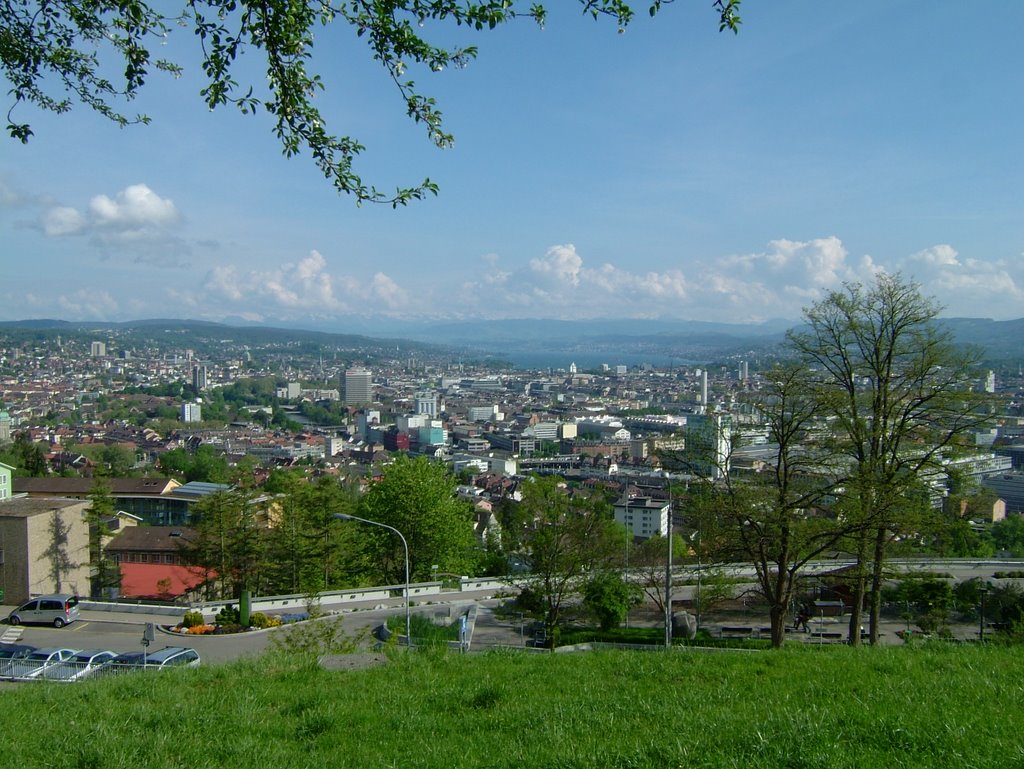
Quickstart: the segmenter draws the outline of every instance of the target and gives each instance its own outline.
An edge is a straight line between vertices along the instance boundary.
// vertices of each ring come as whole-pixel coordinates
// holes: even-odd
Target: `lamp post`
[[[979,587],[980,604],[979,617],[979,642],[984,642],[984,624],[985,598],[989,587],[987,583],[982,583]]]
[[[673,515],[671,481],[666,473],[666,484],[668,491],[669,508],[667,522],[667,549],[665,583],[665,650],[671,649],[672,643],[672,565],[673,555],[672,532],[672,519]]]
[[[341,520],[350,520],[380,527],[393,532],[400,538],[404,549],[405,562],[405,583],[404,587],[406,632],[407,644],[411,646],[410,584],[409,559],[409,551],[407,541],[399,530],[389,525],[379,522],[344,513],[338,513],[333,516]]]
[[[695,542],[695,547],[697,562],[696,585],[696,599],[695,603],[696,623],[697,629],[700,629],[701,619],[701,574],[702,570],[701,555],[700,523],[698,519],[698,529],[691,534],[690,540]]]

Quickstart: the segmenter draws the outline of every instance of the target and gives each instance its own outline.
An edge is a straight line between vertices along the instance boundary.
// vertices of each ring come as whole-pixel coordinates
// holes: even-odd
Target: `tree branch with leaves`
[[[25,104],[60,115],[80,103],[122,127],[151,121],[147,114],[127,114],[122,105],[138,96],[153,70],[181,77],[186,64],[153,55],[153,44],[163,43],[175,29],[191,29],[202,44],[200,65],[207,82],[200,94],[211,109],[232,104],[244,114],[268,113],[285,156],[307,153],[333,187],[357,201],[388,204],[396,207],[438,192],[437,184],[428,178],[416,185],[385,192],[364,181],[355,170],[354,159],[366,149],[356,138],[332,133],[314,97],[328,88],[321,76],[311,70],[316,44],[334,28],[352,29],[391,78],[409,117],[425,126],[429,140],[442,149],[453,144],[435,100],[421,92],[407,73],[416,68],[428,72],[464,67],[478,55],[476,45],[449,47],[432,42],[427,33],[445,35],[451,26],[479,33],[525,18],[543,27],[547,14],[543,4],[500,0],[338,0],[187,0],[178,10],[140,0],[90,0],[0,0],[0,68],[11,86],[6,128],[11,137],[24,143],[34,134],[30,124],[15,119],[15,112]],[[585,16],[609,17],[623,30],[635,17],[634,5],[623,0],[578,0]],[[265,60],[266,83],[237,82],[238,59],[253,50]],[[741,0],[713,0],[720,30],[739,31]],[[648,0],[651,17],[673,0]],[[107,73],[120,69],[122,77],[114,81]]]

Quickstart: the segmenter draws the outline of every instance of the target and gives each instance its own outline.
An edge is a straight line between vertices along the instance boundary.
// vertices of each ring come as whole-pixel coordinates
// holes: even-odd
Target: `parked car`
[[[187,667],[195,667],[200,665],[200,654],[192,648],[168,646],[147,655],[146,666],[161,669]]]
[[[7,620],[9,624],[14,625],[25,623],[32,623],[51,624],[55,627],[60,628],[78,619],[80,614],[79,601],[77,596],[66,594],[52,594],[30,599],[19,606],[8,615]]]
[[[11,660],[10,665],[5,672],[5,677],[19,679],[27,679],[35,677],[46,667],[72,657],[79,650],[53,647],[45,647],[36,649],[25,656]]]
[[[143,665],[144,656],[143,652],[129,652],[119,654],[106,662],[98,669],[97,674],[102,675],[117,674],[141,669]]]
[[[194,667],[200,665],[200,655],[193,649],[186,647],[177,647],[169,646],[150,653],[142,652],[132,652],[121,654],[106,662],[98,672],[102,674],[115,674],[139,670],[159,670],[180,667]]]
[[[0,677],[4,677],[8,675],[7,671],[11,664],[12,660],[20,659],[25,657],[32,652],[36,650],[36,647],[22,644],[0,644]]]
[[[93,649],[80,651],[69,658],[47,666],[43,668],[33,677],[42,680],[75,681],[94,674],[105,663],[115,658],[117,655],[114,651]]]

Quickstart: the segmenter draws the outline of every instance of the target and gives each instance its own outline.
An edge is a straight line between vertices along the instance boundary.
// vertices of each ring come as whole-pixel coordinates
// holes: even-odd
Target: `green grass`
[[[497,653],[482,655],[396,652],[392,663],[367,670],[330,672],[294,657],[276,656],[165,674],[128,676],[67,686],[39,684],[4,690],[0,740],[13,764],[20,767],[275,768],[308,767],[558,769],[653,767],[768,768],[1018,767],[1023,765],[1024,654],[1012,647],[920,646],[869,649],[786,649],[776,652],[601,652],[570,654]]]

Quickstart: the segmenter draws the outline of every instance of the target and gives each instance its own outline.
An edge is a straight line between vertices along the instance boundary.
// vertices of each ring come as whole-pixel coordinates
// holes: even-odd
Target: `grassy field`
[[[12,767],[246,768],[337,767],[460,769],[467,767],[550,769],[653,767],[775,768],[1024,767],[1024,654],[1014,647],[924,646],[920,647],[787,649],[777,652],[601,652],[566,654],[497,653],[481,655],[397,652],[390,663],[363,670],[329,671],[303,659],[278,654],[229,665],[61,685],[25,685],[1,691],[0,742]]]

